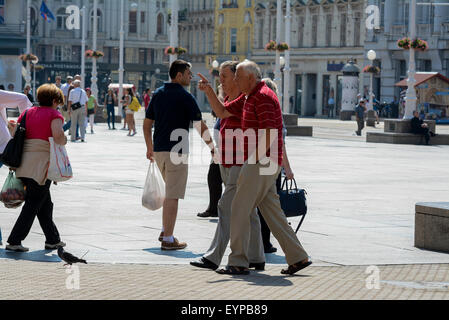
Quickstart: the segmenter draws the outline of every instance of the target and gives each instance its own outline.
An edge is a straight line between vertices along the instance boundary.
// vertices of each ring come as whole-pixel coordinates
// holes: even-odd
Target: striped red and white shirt
[[[277,130],[277,138],[271,146],[267,155],[278,162],[278,165],[282,165],[283,154],[282,150],[283,146],[283,124],[282,113],[278,99],[275,93],[262,81],[261,81],[247,97],[243,107],[242,118],[242,128],[245,135],[245,153],[244,161],[248,160],[249,155],[256,151],[258,138],[254,139],[248,138],[249,132],[254,132],[257,138],[260,133],[261,135],[260,129],[273,129]],[[227,109],[232,113],[237,115],[236,110]]]

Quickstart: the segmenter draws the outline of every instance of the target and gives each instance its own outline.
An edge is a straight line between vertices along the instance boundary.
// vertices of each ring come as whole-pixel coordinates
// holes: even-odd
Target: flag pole
[[[26,54],[31,54],[31,0],[27,0],[27,43]],[[26,63],[26,75],[25,79],[26,85],[31,87],[31,79],[30,66],[30,62],[27,58]],[[35,92],[32,93],[35,95]]]

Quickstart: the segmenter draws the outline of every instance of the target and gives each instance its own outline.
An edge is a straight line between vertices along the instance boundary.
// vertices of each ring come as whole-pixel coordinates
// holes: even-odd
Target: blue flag
[[[42,3],[40,9],[40,13],[43,18],[47,21],[52,22],[49,19],[55,20],[55,18],[53,14],[47,6],[45,2],[46,1],[42,1]]]

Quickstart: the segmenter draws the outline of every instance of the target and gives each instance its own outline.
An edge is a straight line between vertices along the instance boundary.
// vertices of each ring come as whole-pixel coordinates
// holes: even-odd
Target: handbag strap
[[[19,125],[20,127],[26,129],[26,118],[28,110],[26,110],[23,117],[22,118]]]
[[[297,183],[296,185],[296,180],[294,178],[290,180],[290,186],[288,186],[288,181],[286,176],[283,176],[284,179],[281,188],[281,190],[284,190],[284,185],[286,188],[285,190],[298,190]],[[293,189],[293,185],[294,183],[294,187]]]

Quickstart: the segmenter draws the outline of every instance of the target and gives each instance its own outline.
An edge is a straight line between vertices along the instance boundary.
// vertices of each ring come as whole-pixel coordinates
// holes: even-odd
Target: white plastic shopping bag
[[[163,205],[165,197],[165,183],[163,179],[159,169],[155,163],[156,162],[151,162],[148,171],[144,188],[142,199],[142,205],[146,208],[153,211],[160,209]]]
[[[72,178],[73,176],[72,168],[69,160],[65,146],[56,144],[51,136],[49,139],[50,145],[50,166],[49,164],[47,179],[56,182],[61,182],[66,181]]]

